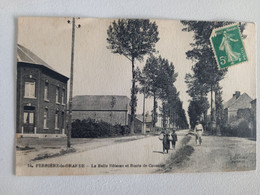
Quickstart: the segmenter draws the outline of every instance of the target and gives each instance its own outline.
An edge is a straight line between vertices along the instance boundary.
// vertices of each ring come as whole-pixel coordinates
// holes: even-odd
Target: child
[[[176,131],[175,133],[175,129],[173,129],[173,131],[171,135],[172,137],[172,148],[175,149],[176,142],[178,141]]]

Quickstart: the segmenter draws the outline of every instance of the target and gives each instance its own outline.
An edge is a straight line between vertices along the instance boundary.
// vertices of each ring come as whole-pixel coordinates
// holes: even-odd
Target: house
[[[75,120],[77,119],[81,120],[90,118],[98,121],[102,121],[107,122],[114,125],[116,124],[127,125],[128,123],[129,104],[130,100],[129,98],[125,96],[111,95],[81,95],[73,97],[72,102],[72,119]]]
[[[141,114],[137,114],[134,121],[135,131],[138,132],[142,132],[143,126],[143,115]],[[150,115],[146,115],[145,118],[145,124],[143,133],[144,132],[150,132],[152,129],[152,116]]]
[[[255,99],[250,102],[251,104],[251,109],[255,118],[256,114],[256,99]]]
[[[225,103],[224,104],[224,114],[226,121],[227,122],[229,123],[236,119],[238,112],[238,110],[245,109],[250,109],[251,107],[252,98],[246,93],[244,93],[241,95],[240,96],[240,91],[236,91],[233,95],[233,97]]]
[[[68,77],[65,76],[59,73],[28,49],[18,44],[17,47],[17,116],[16,131],[18,135],[24,137],[28,136],[37,137],[54,137],[65,136],[66,105],[67,101],[67,85]]]
[[[252,124],[252,135],[255,139],[256,137],[256,100],[255,98],[252,102],[251,100],[251,105],[252,119],[253,117]]]

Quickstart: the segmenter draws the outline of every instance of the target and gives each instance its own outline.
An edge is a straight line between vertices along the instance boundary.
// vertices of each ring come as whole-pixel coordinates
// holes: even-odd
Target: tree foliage
[[[213,92],[217,93],[218,98],[221,99],[221,93],[219,87],[219,83],[225,76],[227,69],[220,70],[214,57],[214,54],[210,42],[210,38],[212,30],[226,25],[232,24],[232,22],[219,22],[197,21],[181,21],[184,26],[183,31],[189,32],[193,32],[193,42],[189,44],[191,45],[192,49],[186,52],[187,59],[189,59],[195,63],[192,67],[192,73],[186,75],[186,81],[188,88],[187,92],[192,98],[189,109],[190,122],[193,123],[194,118],[197,118],[192,114],[196,113],[201,115],[202,113],[206,114],[208,102],[206,97],[209,92],[211,93],[211,120],[214,120],[216,117],[213,111]],[[242,34],[245,28],[245,23],[238,23]],[[215,112],[219,114],[221,113],[221,105],[219,105],[215,108],[219,110]],[[195,108],[200,110],[196,112],[192,109],[194,109]],[[222,104],[222,100],[217,103]],[[243,35],[244,39],[247,36]],[[206,119],[205,115],[203,119]]]
[[[112,53],[117,53],[124,56],[130,60],[134,58],[141,62],[146,54],[152,54],[155,50],[155,44],[159,39],[158,34],[158,28],[155,22],[151,22],[147,19],[120,19],[116,22],[115,20],[109,27],[107,31],[108,36],[107,40],[110,45],[106,48],[111,49]]]
[[[157,110],[158,106],[158,100],[162,100],[162,107],[160,108],[163,126],[165,127],[170,124],[175,124],[176,126],[186,128],[188,124],[187,123],[185,112],[182,106],[182,103],[179,98],[179,93],[174,85],[178,75],[175,71],[174,65],[166,59],[161,57],[150,56],[147,60],[142,72],[139,72],[138,77],[139,82],[143,89],[145,89],[146,96],[153,98],[154,103],[152,112],[153,120],[153,126],[154,128],[157,121],[158,114]]]
[[[142,71],[139,75],[139,82],[144,89],[145,87],[147,97],[152,97],[153,99],[153,108],[152,113],[153,123],[153,127],[155,127],[155,125],[158,119],[158,111],[157,113],[158,104],[157,100],[160,99],[165,99],[166,97],[165,93],[166,94],[169,86],[172,86],[173,84],[176,80],[177,75],[175,72],[173,63],[169,62],[167,59],[160,57],[150,56],[147,60],[145,65]]]
[[[155,44],[159,41],[158,32],[158,28],[155,22],[150,22],[150,20],[144,19],[120,19],[115,21],[108,27],[107,34],[108,35],[107,40],[108,44],[107,48],[113,53],[119,54],[124,56],[131,61],[132,65],[132,79],[131,100],[130,104],[131,108],[131,115],[130,119],[131,133],[135,132],[134,131],[134,126],[133,122],[134,120],[137,103],[137,97],[136,99],[137,90],[136,81],[135,60],[142,61],[145,55],[151,55],[155,50]]]

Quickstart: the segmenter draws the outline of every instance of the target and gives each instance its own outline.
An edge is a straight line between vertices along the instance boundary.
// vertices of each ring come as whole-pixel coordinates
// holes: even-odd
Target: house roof
[[[145,122],[147,123],[151,123],[152,121],[152,116],[151,115],[147,115],[149,116],[145,117]],[[137,114],[136,117],[136,119],[140,120],[138,121],[143,121],[143,115],[141,114]]]
[[[109,110],[116,111],[127,111],[129,107],[129,104],[130,100],[127,96],[107,95],[81,95],[73,97],[72,102],[72,110],[75,111],[111,111]],[[111,103],[114,102],[114,105]]]
[[[61,74],[54,69],[40,58],[35,54],[25,47],[19,44],[17,44],[17,62],[30,63],[28,64],[38,65],[46,68],[67,78],[69,78]]]
[[[224,104],[224,109],[228,108],[231,109],[239,109],[250,108],[252,99],[247,93],[244,93],[237,98],[234,96],[229,100],[225,103]]]

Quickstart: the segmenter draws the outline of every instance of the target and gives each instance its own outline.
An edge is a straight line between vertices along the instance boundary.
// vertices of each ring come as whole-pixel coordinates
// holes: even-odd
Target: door
[[[33,106],[24,106],[24,122],[23,120],[24,133],[34,133],[35,121],[35,107]]]

